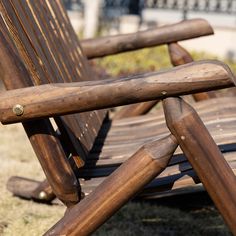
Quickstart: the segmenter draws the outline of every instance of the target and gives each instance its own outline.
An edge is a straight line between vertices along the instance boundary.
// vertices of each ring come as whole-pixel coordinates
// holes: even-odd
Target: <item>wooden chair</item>
[[[234,159],[235,141],[233,132],[234,128],[235,106],[231,98],[209,100],[196,104],[196,108],[203,119],[215,140],[226,153],[226,157],[231,167],[227,163],[199,117],[193,108],[177,96],[234,86],[234,77],[227,66],[219,62],[210,61],[191,63],[166,71],[148,74],[117,80],[97,80],[91,70],[71,26],[61,1],[35,1],[1,0],[0,5],[3,18],[0,35],[0,49],[2,80],[9,91],[1,93],[0,110],[0,121],[6,123],[22,122],[25,129],[50,185],[46,181],[40,183],[18,178],[12,179],[9,184],[12,187],[22,185],[21,189],[13,188],[14,193],[30,198],[50,200],[56,195],[68,208],[65,216],[45,235],[88,235],[98,227],[128,200],[143,189],[141,195],[148,196],[167,190],[179,188],[201,181],[217,206],[233,233],[236,233],[235,212],[236,214],[235,193]],[[84,41],[83,46],[89,58],[102,48],[100,56],[144,47],[168,43],[173,64],[176,65],[190,61],[189,55],[175,43],[180,40],[212,34],[212,30],[204,20],[193,20],[155,30],[136,34],[119,36],[92,41]],[[164,116],[145,116],[123,119],[112,122],[106,117],[106,110],[95,110],[149,100],[163,99],[164,110],[168,129],[164,124]],[[81,188],[78,179],[82,178],[82,192],[86,194],[95,188],[80,204]],[[48,117],[54,117],[58,129],[56,133]],[[179,150],[172,156],[179,144],[188,160],[188,162]],[[159,178],[154,179],[161,171]],[[94,44],[97,50],[93,50]],[[220,124],[220,130],[216,129]]]

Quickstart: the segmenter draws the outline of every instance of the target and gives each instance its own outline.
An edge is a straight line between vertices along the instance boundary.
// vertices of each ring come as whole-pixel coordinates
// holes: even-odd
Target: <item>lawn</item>
[[[98,236],[103,235],[121,235],[125,236],[132,235],[202,235],[230,235],[221,217],[205,192],[196,194],[182,196],[166,199],[155,200],[147,202],[140,202],[134,201],[127,204],[94,234]],[[5,186],[8,178],[13,175],[17,175],[34,178],[39,180],[43,179],[43,174],[20,123],[19,125],[0,126],[1,132],[0,141],[1,161],[0,184],[0,235],[9,236],[36,236],[40,235],[53,225],[63,215],[65,208],[61,205],[56,205],[50,206],[27,201],[14,197],[7,191]],[[137,52],[124,54],[103,59],[96,62],[114,76],[124,76],[130,73],[138,73],[157,70],[164,68],[170,67],[165,46],[160,48],[147,49]],[[215,58],[211,55],[194,53],[194,58]],[[230,63],[231,67],[235,69],[235,63]]]

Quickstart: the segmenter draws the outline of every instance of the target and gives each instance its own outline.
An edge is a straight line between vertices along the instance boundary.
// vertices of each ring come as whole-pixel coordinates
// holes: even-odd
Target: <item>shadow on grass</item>
[[[181,235],[200,235],[213,236],[220,235],[224,236],[231,235],[218,212],[215,208],[214,205],[206,192],[200,192],[186,195],[171,197],[164,199],[145,201],[133,201],[128,203],[97,231],[94,235],[99,236],[117,236],[121,235],[124,236],[143,235],[147,236],[158,235],[164,236]]]

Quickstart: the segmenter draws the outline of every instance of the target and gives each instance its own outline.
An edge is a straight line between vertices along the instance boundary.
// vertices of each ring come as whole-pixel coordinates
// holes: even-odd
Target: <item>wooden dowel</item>
[[[42,182],[29,179],[15,176],[13,176],[8,180],[7,185],[7,189],[15,195],[23,198],[43,202],[49,203],[56,198],[55,194],[53,193],[52,189],[47,180],[42,181]]]
[[[39,86],[4,92],[0,93],[0,120],[5,123],[17,122],[37,118],[47,117],[99,109],[157,99],[168,97],[194,93],[197,92],[230,87],[234,86],[234,77],[229,68],[223,63],[216,61],[205,61],[201,62],[196,62],[177,67],[163,72],[147,74],[133,78],[126,78],[118,80],[95,81],[64,84],[52,84]]]
[[[180,98],[168,98],[163,101],[166,120],[168,126],[174,136],[175,136],[179,143],[181,148],[209,194],[217,207],[234,235],[236,235],[236,177],[226,161],[206,128],[194,109]]]
[[[187,50],[186,50],[177,43],[171,43],[169,44],[168,45],[168,49],[172,65],[177,66],[192,62],[193,62],[193,58],[192,57],[188,52]],[[208,99],[212,97],[212,94],[210,97],[210,94],[206,92],[201,92],[203,93],[197,93],[192,95],[195,101],[200,101]]]
[[[81,235],[79,236],[89,235],[94,231],[131,198],[135,195],[158,174],[165,169],[172,155],[177,147],[176,139],[171,136],[167,137],[144,146],[138,151],[131,158],[125,162],[87,197],[74,207],[68,211],[62,219],[52,228],[44,235]]]
[[[196,19],[192,20],[183,21],[179,23],[145,31],[141,31],[136,33],[105,37],[94,39],[81,40],[82,47],[84,52],[89,59],[110,55],[133,50],[149,47],[156,46],[168,43],[180,41],[213,34],[213,29],[206,20],[200,19]]]
[[[40,182],[38,186],[34,190],[32,193],[32,199],[37,201],[37,200],[50,203],[50,202],[56,198],[56,196],[53,191],[51,186],[49,184],[46,178],[44,181]]]
[[[224,158],[222,154],[199,117],[195,110],[181,99],[179,98],[168,98],[163,101],[166,120],[169,128],[179,142],[180,146],[202,182],[204,186],[220,211],[231,230],[235,235],[236,231],[236,221],[233,216],[236,214],[236,190],[231,190],[236,184],[236,179],[232,170]],[[171,61],[174,66],[180,65],[185,62],[191,62],[191,56],[181,47],[178,44],[174,43],[169,45],[169,50]],[[205,93],[199,93],[194,96],[196,101],[204,100],[211,97]]]

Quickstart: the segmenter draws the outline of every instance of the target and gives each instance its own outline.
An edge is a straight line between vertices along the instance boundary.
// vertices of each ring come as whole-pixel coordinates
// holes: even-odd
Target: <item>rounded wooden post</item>
[[[122,206],[124,204],[136,194],[157,175],[166,168],[167,165],[177,146],[176,140],[173,136],[169,136],[160,140],[147,144],[134,154],[130,159],[125,162],[114,172],[99,186],[87,197],[77,205],[70,209],[60,221],[52,228],[44,235],[81,235],[79,236],[89,235],[94,231]]]
[[[55,194],[53,193],[52,189],[47,180],[45,180],[41,182],[26,178],[15,176],[13,176],[8,180],[7,185],[7,189],[15,195],[25,199],[30,199],[41,202],[45,203],[49,203],[56,198]]]
[[[233,172],[203,123],[194,109],[180,98],[168,98],[164,100],[164,110],[167,124],[170,130],[179,142],[181,148],[209,194],[222,215],[224,219],[234,235],[236,235],[236,178]]]
[[[39,118],[55,116],[88,111],[146,101],[158,99],[162,99],[166,97],[190,94],[203,91],[230,87],[234,86],[234,77],[231,71],[225,64],[218,61],[199,61],[180,66],[172,69],[156,73],[149,73],[144,75],[140,75],[129,78],[125,78],[117,80],[109,80],[53,84],[42,85],[5,92],[0,95],[0,122],[7,123],[20,122]],[[21,106],[24,112],[18,116],[13,110],[17,104]]]
[[[213,34],[213,29],[206,20],[200,19],[192,19],[194,20],[183,21],[179,23],[161,27],[154,28],[150,30],[142,31],[135,33],[119,35],[105,37],[101,37],[96,39],[90,39],[82,40],[81,43],[84,52],[89,59],[115,54],[123,52],[135,50],[143,48],[148,47],[156,46],[179,41]]]
[[[168,49],[172,65],[177,66],[192,62],[193,62],[193,58],[192,57],[187,50],[186,50],[177,43],[172,43],[168,44]],[[200,101],[208,99],[215,96],[213,96],[206,92],[201,92],[203,93],[196,93],[192,95],[195,101]]]

